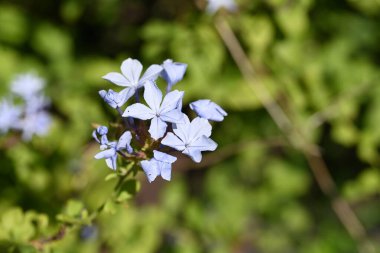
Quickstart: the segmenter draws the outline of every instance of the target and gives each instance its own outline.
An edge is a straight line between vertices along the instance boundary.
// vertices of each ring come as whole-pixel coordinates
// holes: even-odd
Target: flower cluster
[[[44,95],[42,91],[45,85],[45,81],[41,78],[31,73],[26,74],[21,74],[15,77],[11,84],[11,96],[4,98],[0,101],[0,133],[4,134],[11,130],[21,131],[23,140],[30,140],[33,135],[45,135],[49,129],[52,121],[50,116],[46,109],[49,104],[48,100]]]
[[[222,121],[227,114],[221,107],[209,100],[199,100],[191,103],[190,108],[199,116],[191,120],[182,111],[182,100],[185,92],[176,90],[171,91],[175,84],[182,80],[187,68],[186,64],[166,60],[160,65],[155,64],[150,66],[141,77],[143,67],[139,61],[128,58],[121,65],[121,73],[113,72],[107,74],[102,78],[124,88],[120,91],[108,90],[100,90],[99,94],[108,105],[118,111],[124,122],[121,137],[116,141],[108,141],[108,127],[99,125],[93,132],[93,137],[100,145],[101,151],[95,155],[95,159],[105,159],[107,165],[111,170],[116,170],[118,157],[122,158],[127,162],[139,165],[147,176],[149,182],[154,181],[159,174],[165,180],[171,180],[171,166],[178,159],[167,153],[174,149],[188,156],[194,161],[199,163],[202,158],[201,151],[214,151],[218,145],[210,138],[212,127],[209,121]],[[162,93],[156,82],[159,76],[166,82],[166,94]],[[122,108],[129,100],[133,100],[124,109]],[[142,92],[145,103],[139,100]],[[149,120],[149,129],[147,126]]]

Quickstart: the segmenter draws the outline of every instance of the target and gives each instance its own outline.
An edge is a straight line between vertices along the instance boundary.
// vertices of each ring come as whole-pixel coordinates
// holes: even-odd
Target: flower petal
[[[120,100],[117,104],[118,107],[120,107],[124,105],[128,100],[131,97],[135,94],[136,90],[134,87],[128,87],[119,92]]]
[[[184,114],[179,110],[175,109],[167,112],[163,114],[160,114],[160,118],[164,121],[174,123],[182,123],[183,121],[183,116]]]
[[[106,161],[105,159],[107,165],[110,169],[115,170],[117,169],[117,155],[115,155],[111,157],[106,159]]]
[[[185,143],[187,143],[189,139],[190,127],[190,122],[187,116],[187,115],[184,114],[183,117],[182,122],[178,124],[173,125],[173,132]]]
[[[147,160],[141,161],[141,166],[143,169],[150,183],[155,180],[156,177],[160,174],[159,171],[157,163],[158,162],[153,159],[151,160]]]
[[[108,149],[103,151],[102,151],[98,153],[93,157],[96,159],[101,159],[106,158],[106,159],[111,157],[115,155],[116,154],[116,150],[114,149]]]
[[[98,138],[96,132],[97,134],[97,130],[93,130],[92,135],[93,138],[99,143],[100,143],[100,140]]]
[[[185,73],[186,72],[187,64],[176,62],[171,61],[173,60],[168,59],[163,62],[163,66],[164,70],[161,74],[168,84],[169,88],[168,90],[170,90],[172,86],[181,80],[182,80]]]
[[[193,148],[188,147],[188,148],[185,149],[182,153],[183,153],[189,156],[194,162],[199,163],[201,161],[202,157],[201,151],[199,149]]]
[[[144,85],[145,90],[144,91],[144,98],[147,103],[151,109],[155,112],[155,114],[159,113],[161,101],[162,101],[162,93],[154,82],[150,81],[147,81]]]
[[[195,148],[201,151],[214,151],[217,147],[217,143],[215,142],[211,139],[203,135],[202,136],[195,140],[191,143],[189,145],[190,148]]]
[[[196,112],[198,116],[209,120],[216,121],[223,121],[225,115],[226,116],[228,115],[227,114],[220,106],[213,102],[207,99],[203,99],[190,103],[190,108]]]
[[[121,136],[118,141],[116,149],[119,150],[126,149],[128,153],[132,153],[132,146],[131,148],[130,143],[132,139],[132,135],[130,131],[125,131]]]
[[[123,87],[130,86],[132,85],[130,83],[122,74],[114,72],[112,72],[103,76],[102,78],[115,84],[119,86],[125,86]]]
[[[185,149],[185,145],[183,141],[178,138],[177,136],[170,132],[162,139],[161,144],[171,147],[179,151],[181,151]]]
[[[177,158],[171,155],[155,150],[153,150],[154,158],[159,161],[169,163],[174,163],[177,159]]]
[[[141,78],[138,85],[140,87],[147,81],[155,81],[160,74],[163,69],[162,66],[155,64],[153,64],[147,69]]]
[[[121,69],[122,74],[123,74],[128,81],[130,85],[127,86],[133,86],[137,87],[142,70],[143,66],[142,65],[138,60],[129,58],[122,62]]]
[[[160,173],[160,174],[162,178],[168,181],[170,181],[171,177],[171,170],[172,168],[171,163],[159,162],[158,161],[158,166]]]
[[[166,132],[167,124],[158,117],[154,117],[151,121],[149,132],[150,133],[152,138],[156,140],[164,136],[165,132]]]
[[[184,93],[185,92],[181,91],[175,90],[176,91],[169,92],[164,98],[161,105],[160,112],[161,114],[172,110],[178,108],[180,104],[180,100],[182,100]]]
[[[151,109],[144,105],[140,103],[136,103],[127,107],[125,111],[122,116],[125,117],[130,117],[137,118],[143,120],[151,119],[151,118],[155,117],[155,114]]]
[[[204,135],[207,137],[209,137],[211,135],[211,131],[212,129],[211,125],[206,119],[197,117],[190,122],[191,127],[190,125],[189,141],[191,142],[196,139],[203,135]]]

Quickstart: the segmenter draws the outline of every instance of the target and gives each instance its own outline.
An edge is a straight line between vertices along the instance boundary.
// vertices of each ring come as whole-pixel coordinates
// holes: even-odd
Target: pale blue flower
[[[165,134],[167,126],[166,122],[175,123],[181,123],[183,118],[183,114],[180,110],[181,101],[184,93],[177,90],[168,93],[162,101],[162,94],[161,92],[154,82],[150,81],[145,82],[144,98],[148,106],[140,103],[136,103],[131,105],[127,107],[122,117],[130,117],[137,118],[142,120],[146,120],[151,119],[151,123],[150,125],[149,132],[152,138],[156,140],[160,138]]]
[[[197,117],[191,123],[187,117],[188,116],[184,116],[184,123],[180,124],[176,124],[173,130],[174,134],[170,132],[162,139],[161,144],[171,147],[191,157],[193,161],[200,163],[202,156],[201,151],[213,151],[216,149],[217,145],[213,140],[209,138],[211,135],[211,130],[212,128],[209,122],[205,119]]]
[[[111,106],[113,108],[115,108],[123,106],[124,104],[133,94],[128,94],[128,90],[126,89],[125,89],[120,92],[119,93],[114,91],[111,89],[109,89],[108,92],[104,90],[101,90],[100,89],[99,94],[107,104]]]
[[[229,11],[235,11],[237,8],[236,4],[234,0],[208,0],[208,4],[206,10],[210,13],[214,13],[220,9],[220,8],[224,8],[228,10]]]
[[[108,134],[108,128],[105,126],[99,126],[97,129],[92,132],[92,135],[95,140],[100,144],[101,144],[101,149],[104,149],[108,146],[106,146],[108,143],[107,132]],[[98,138],[98,134],[100,135],[100,139]]]
[[[210,100],[206,99],[203,99],[190,103],[190,107],[199,117],[214,121],[223,121],[225,116],[227,116],[227,113],[218,105]]]
[[[171,89],[173,85],[182,80],[187,68],[187,64],[184,63],[174,62],[170,59],[168,59],[163,62],[162,67],[163,65],[163,70],[161,73],[162,78],[165,79],[168,84],[167,91],[169,92]]]
[[[100,140],[96,137],[96,133],[98,133],[99,134],[103,133],[102,137],[106,135],[107,131],[106,132],[104,128],[97,128],[95,135],[93,131],[93,135],[94,137],[101,145],[100,147],[102,151],[95,155],[96,160],[97,159],[105,159],[107,165],[110,169],[115,170],[117,169],[117,154],[118,152],[123,150],[127,150],[128,153],[132,153],[133,151],[132,147],[130,145],[132,138],[131,132],[129,131],[124,132],[117,142],[116,141],[110,142],[108,142],[107,138],[104,138]]]
[[[13,105],[12,103],[5,99],[3,99],[0,103],[0,133],[5,133],[9,131],[9,129],[14,128],[18,121],[20,117],[22,112],[20,107]]]
[[[27,73],[29,74],[23,74],[17,75],[11,84],[11,91],[15,94],[27,100],[32,97],[36,95],[42,90],[45,85],[45,80],[32,73]]]
[[[126,87],[121,93],[123,96],[122,101],[126,101],[135,93],[137,89],[142,87],[146,81],[152,80],[153,82],[159,76],[163,68],[159,65],[155,64],[150,66],[142,76],[140,79],[140,77],[143,67],[141,63],[135,59],[128,58],[128,59],[122,62],[121,69],[121,73],[113,72],[106,74],[103,79],[107,80],[119,86]]]
[[[29,97],[28,100],[25,101],[25,113],[26,117],[30,114],[34,114],[45,109],[50,103],[50,101],[44,96],[40,94],[36,94],[36,95]]]
[[[171,165],[178,159],[175,157],[159,151],[153,150],[154,156],[151,160],[147,160],[141,161],[141,165],[150,183],[155,180],[156,177],[160,175],[164,179],[168,181],[170,181],[171,177]]]

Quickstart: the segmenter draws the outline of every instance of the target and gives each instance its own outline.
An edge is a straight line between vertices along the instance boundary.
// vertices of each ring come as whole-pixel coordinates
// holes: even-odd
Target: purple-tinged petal
[[[102,135],[100,139],[100,144],[103,145],[107,145],[109,143],[108,139],[106,135]]]
[[[151,160],[147,160],[141,161],[141,166],[145,173],[150,183],[155,180],[156,177],[160,174],[157,163],[158,162],[153,159]]]
[[[130,83],[122,74],[114,72],[112,72],[103,76],[102,78],[115,84],[119,86],[125,86],[123,87],[130,86],[132,85]]]
[[[182,153],[183,153],[189,156],[194,162],[199,163],[201,161],[202,157],[201,151],[199,149],[193,148],[188,147],[188,148],[185,149]]]
[[[106,135],[108,132],[108,128],[105,126],[98,126],[96,130],[99,135]]]
[[[160,105],[162,100],[162,93],[154,82],[150,81],[147,81],[144,85],[144,98],[146,102],[156,115],[157,114],[158,114],[160,109]]]
[[[155,81],[162,71],[163,70],[162,66],[155,64],[153,64],[147,69],[141,78],[139,82],[139,83],[138,87],[142,87],[146,81]]]
[[[125,117],[130,117],[137,118],[142,120],[146,120],[151,119],[156,116],[154,112],[148,107],[140,103],[136,103],[129,106],[126,109],[122,116]]]
[[[105,159],[107,165],[110,169],[115,170],[117,169],[117,155],[115,155],[109,158]]]
[[[96,159],[102,159],[106,158],[106,159],[111,157],[115,155],[116,154],[116,150],[114,149],[108,149],[103,151],[102,151],[98,153],[93,157]]]
[[[97,134],[97,130],[93,130],[92,135],[93,138],[99,143],[100,143],[100,140],[98,138],[96,132]]]
[[[127,131],[123,133],[119,139],[116,149],[119,150],[121,150],[126,149],[128,153],[132,153],[133,151],[132,147],[130,145],[131,139],[132,141],[132,135],[130,131]]]
[[[108,92],[104,90],[101,90],[98,92],[99,94],[105,102],[113,108],[116,108],[117,107],[117,103],[115,101],[113,97],[110,93],[114,92],[111,90],[108,91]]]
[[[185,149],[185,145],[184,142],[175,135],[172,133],[170,132],[162,139],[161,144],[171,147],[179,151],[181,151]]]
[[[128,82],[130,85],[127,86],[133,86],[137,87],[142,70],[143,66],[142,65],[138,60],[129,58],[122,62],[121,69],[122,74],[123,74],[128,81]]]
[[[180,103],[182,100],[184,93],[185,92],[181,91],[175,90],[176,91],[169,92],[164,98],[161,105],[160,112],[161,114],[175,109],[179,107]]]
[[[160,118],[164,121],[174,123],[182,123],[183,121],[183,115],[184,115],[180,110],[174,109],[176,110],[173,110],[160,114]]]
[[[164,136],[165,132],[166,132],[167,124],[159,118],[158,117],[154,117],[151,121],[150,127],[149,129],[149,133],[150,133],[152,138],[156,140]]]

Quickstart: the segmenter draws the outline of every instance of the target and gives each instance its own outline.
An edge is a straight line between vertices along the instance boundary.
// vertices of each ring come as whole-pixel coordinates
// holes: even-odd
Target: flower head
[[[147,160],[141,161],[141,165],[150,183],[155,180],[156,177],[160,175],[164,179],[168,181],[170,181],[171,177],[171,165],[178,159],[175,157],[159,151],[153,150],[154,156],[151,160]]]
[[[190,107],[199,117],[214,121],[223,121],[224,117],[228,114],[218,105],[210,100],[206,99],[202,99],[204,100],[200,100],[190,103]]]
[[[180,124],[176,124],[173,128],[174,134],[170,132],[162,139],[162,144],[173,148],[191,157],[193,161],[200,163],[202,158],[201,151],[213,151],[216,149],[217,145],[213,140],[209,138],[211,134],[211,126],[209,122],[205,119],[197,117],[192,122],[184,115],[184,123]]]
[[[123,117],[130,117],[137,118],[142,120],[146,120],[151,119],[151,123],[150,125],[149,132],[152,138],[156,140],[162,137],[165,133],[167,126],[166,122],[177,123],[181,123],[183,117],[183,113],[181,112],[179,107],[184,93],[177,90],[170,92],[162,99],[162,94],[154,82],[149,81],[145,83],[144,98],[148,106],[138,103],[133,104],[126,108]]]

